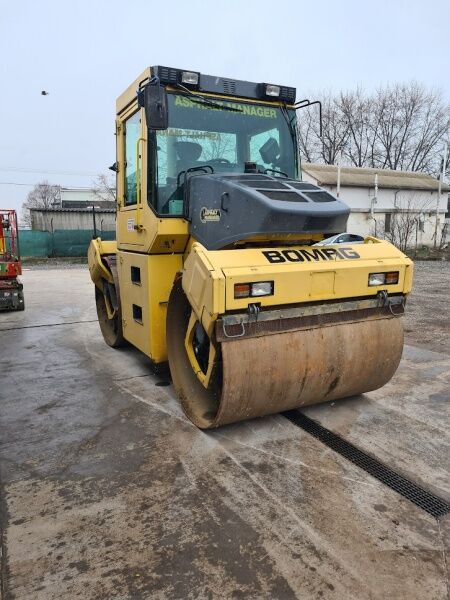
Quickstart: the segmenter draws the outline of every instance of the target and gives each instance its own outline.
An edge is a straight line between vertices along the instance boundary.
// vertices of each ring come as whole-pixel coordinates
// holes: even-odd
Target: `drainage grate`
[[[437,519],[450,512],[450,504],[414,483],[363,451],[297,410],[291,410],[282,414],[293,423],[324,443],[324,444],[362,469],[372,476]]]

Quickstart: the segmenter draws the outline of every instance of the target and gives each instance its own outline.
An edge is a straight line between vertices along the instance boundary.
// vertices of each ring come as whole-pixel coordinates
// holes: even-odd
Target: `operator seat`
[[[192,167],[198,166],[197,163],[202,153],[203,149],[201,145],[195,142],[184,141],[180,141],[175,143],[175,148],[177,155],[178,159],[177,164],[177,173],[180,173],[180,171],[186,170]]]
[[[174,144],[177,157],[176,178],[167,178],[167,185],[165,189],[165,194],[166,198],[162,202],[162,208],[161,212],[164,214],[171,213],[170,205],[172,201],[176,200],[180,201],[183,197],[183,176],[179,179],[180,174],[190,168],[199,166],[198,160],[203,150],[202,146],[198,143],[186,141],[179,141]],[[180,183],[179,188],[176,184]],[[180,210],[179,208],[174,210]]]

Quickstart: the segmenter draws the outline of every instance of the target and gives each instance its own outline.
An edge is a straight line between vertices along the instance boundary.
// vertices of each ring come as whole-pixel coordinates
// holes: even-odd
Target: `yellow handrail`
[[[145,138],[139,137],[136,143],[136,217],[135,228],[138,232],[143,230],[143,227],[140,222],[141,195],[141,178],[139,162],[140,158],[139,150],[141,142],[145,142],[146,140]]]

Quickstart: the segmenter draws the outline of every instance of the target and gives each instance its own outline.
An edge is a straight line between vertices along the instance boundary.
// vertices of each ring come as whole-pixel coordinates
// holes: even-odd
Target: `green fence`
[[[86,256],[89,243],[93,237],[93,230],[56,230],[52,232],[36,230],[19,230],[20,253],[22,257],[79,257]],[[98,231],[97,236],[105,240],[116,240],[116,231]]]

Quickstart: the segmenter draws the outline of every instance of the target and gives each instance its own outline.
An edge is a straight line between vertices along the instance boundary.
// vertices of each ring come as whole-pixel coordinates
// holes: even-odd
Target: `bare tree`
[[[373,118],[373,99],[365,96],[361,87],[354,92],[341,93],[339,100],[339,108],[348,127],[348,136],[343,151],[343,155],[349,164],[359,167],[367,166],[369,164],[373,164],[376,152],[375,144],[377,125]]]
[[[445,105],[439,92],[432,90],[428,90],[416,82],[412,82],[408,84],[398,84],[378,90],[374,102],[374,119],[377,124],[376,141],[378,148],[378,156],[373,165],[384,168],[418,171],[426,171],[437,175],[442,142],[450,127],[450,108]]]
[[[334,97],[329,91],[321,95],[320,98],[322,105],[322,121],[323,127],[322,138],[320,138],[320,125],[316,107],[303,109],[299,115],[298,127],[300,152],[309,162],[321,162],[327,164],[335,164],[338,156],[342,153],[348,140],[349,134],[348,124],[339,104],[339,99]]]
[[[390,218],[390,224],[387,231],[383,234],[379,231],[375,234],[379,237],[383,237],[404,252],[412,248],[416,244],[419,231],[423,230],[425,222],[425,214],[431,210],[431,200],[417,202],[416,194],[408,194],[407,197],[398,201],[392,212],[387,214],[385,218]]]
[[[447,240],[449,233],[449,224],[446,220],[442,228],[441,235],[439,243],[439,250],[442,250],[446,248],[450,247],[450,244],[448,244]]]
[[[50,184],[46,179],[36,185],[29,193],[26,200],[22,205],[22,221],[24,225],[31,226],[31,219],[30,208],[52,208],[60,199],[60,195],[61,187],[58,185]]]
[[[114,178],[105,174],[98,174],[93,182],[93,186],[92,188],[94,196],[99,200],[103,201],[116,202],[116,187]]]
[[[450,106],[444,102],[441,92],[434,90],[429,90],[417,82],[381,87],[373,94],[368,94],[361,88],[334,96],[330,93],[322,94],[323,109],[323,136],[320,140],[317,116],[313,111],[302,111],[299,115],[299,134],[301,154],[309,161],[336,164],[337,155],[341,153],[345,163],[356,166],[419,171],[424,171],[436,176],[439,172],[443,143],[450,140]],[[450,174],[450,152],[445,170]]]
[[[299,146],[300,156],[308,162],[312,163],[320,161],[321,140],[318,134],[317,121],[317,112],[310,109],[304,109],[298,114],[297,127],[297,134],[299,142]]]

